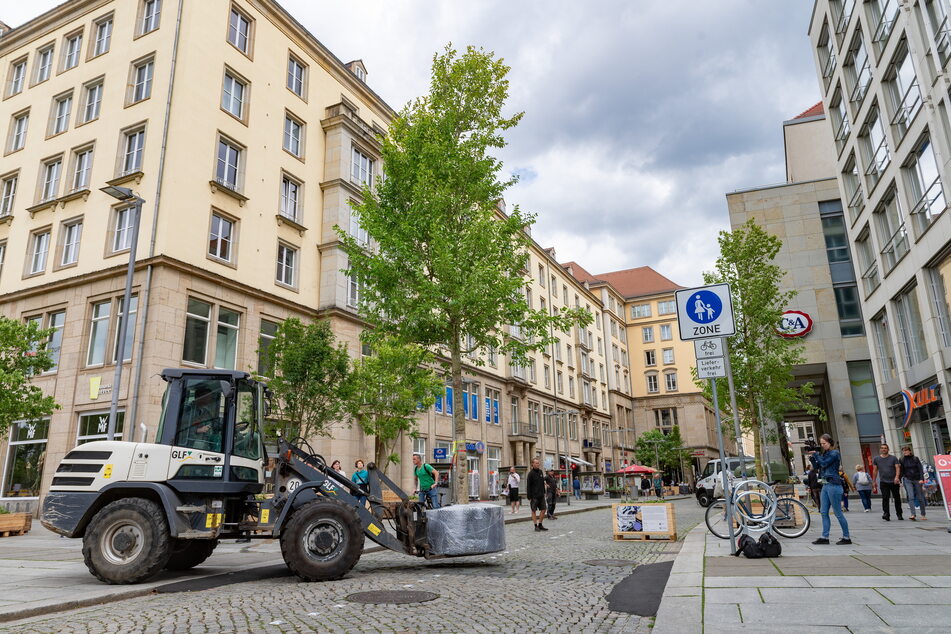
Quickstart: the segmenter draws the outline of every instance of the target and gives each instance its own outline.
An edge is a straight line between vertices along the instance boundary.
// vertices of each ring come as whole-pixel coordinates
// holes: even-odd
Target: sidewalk
[[[673,567],[651,634],[734,631],[782,633],[811,631],[838,632],[947,631],[951,618],[951,534],[947,533],[948,520],[942,507],[930,507],[928,521],[909,522],[906,508],[905,521],[882,521],[880,505],[868,513],[853,509],[846,516],[854,544],[848,547],[833,544],[841,535],[837,521],[832,517],[831,545],[819,546],[810,543],[821,535],[821,517],[811,507],[812,523],[809,533],[797,539],[780,539],[783,549],[781,558],[750,560],[730,555],[730,542],[713,537],[702,523],[689,533]]]
[[[236,543],[232,540],[222,541],[207,562],[193,570],[181,572],[163,572],[148,583],[133,585],[110,585],[100,582],[90,574],[83,561],[81,539],[65,539],[43,528],[38,521],[34,521],[30,532],[22,536],[0,538],[0,579],[4,579],[4,589],[0,597],[0,623],[55,612],[145,595],[164,585],[199,579],[283,563],[279,542],[275,540],[256,540],[249,543]],[[558,516],[606,508],[615,500],[604,498],[595,501],[572,501],[570,506],[560,502],[555,510]],[[506,505],[505,524],[530,521],[528,506],[524,505],[519,513],[511,515]],[[365,553],[379,552],[384,549],[368,541]],[[412,558],[407,557],[407,563],[412,564]]]

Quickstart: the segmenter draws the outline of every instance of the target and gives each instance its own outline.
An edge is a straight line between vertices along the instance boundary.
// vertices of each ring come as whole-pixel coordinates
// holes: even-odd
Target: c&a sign
[[[813,327],[813,321],[810,315],[802,311],[796,310],[788,310],[782,313],[779,325],[775,330],[779,335],[785,338],[789,338],[802,337],[810,333]]]
[[[912,414],[914,410],[923,406],[940,401],[940,384],[936,384],[926,388],[924,388],[916,392],[912,392],[906,389],[902,391],[902,395],[905,408],[905,416],[903,422],[902,428],[906,428],[910,422]]]

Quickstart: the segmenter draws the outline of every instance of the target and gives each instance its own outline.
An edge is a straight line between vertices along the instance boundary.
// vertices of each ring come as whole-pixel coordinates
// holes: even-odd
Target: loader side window
[[[262,457],[261,444],[258,421],[259,421],[257,392],[253,385],[239,381],[237,393],[234,443],[232,454],[236,456],[258,461]],[[253,480],[257,481],[257,471]]]
[[[229,385],[227,381],[203,379],[185,379],[182,405],[174,442],[175,446],[219,453],[223,452],[223,445],[226,395]]]

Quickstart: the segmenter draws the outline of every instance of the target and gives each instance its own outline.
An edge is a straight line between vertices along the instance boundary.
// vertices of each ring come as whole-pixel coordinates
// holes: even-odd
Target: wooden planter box
[[[0,536],[4,537],[25,534],[30,530],[32,523],[32,515],[28,513],[12,513],[10,514],[0,514]]]

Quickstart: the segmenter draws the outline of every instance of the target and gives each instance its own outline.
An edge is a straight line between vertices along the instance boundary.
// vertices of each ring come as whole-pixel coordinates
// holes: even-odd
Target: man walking
[[[547,491],[547,518],[552,520],[557,519],[555,515],[555,508],[557,500],[557,483],[552,470],[548,470],[545,480]]]
[[[436,487],[436,479],[438,476],[436,470],[429,463],[423,463],[421,454],[415,453],[413,455],[414,474],[418,481],[419,487],[419,499],[421,504],[425,506],[427,498],[431,504],[430,508],[436,509],[440,508],[438,493]]]
[[[549,530],[543,526],[543,522],[547,509],[547,505],[545,497],[545,481],[544,474],[540,468],[540,462],[538,458],[534,458],[531,462],[531,468],[527,477],[527,496],[529,500],[532,519],[536,532]]]
[[[902,480],[906,494],[911,515],[909,520],[916,521],[916,502],[920,509],[921,519],[926,521],[926,508],[927,504],[923,488],[925,479],[923,466],[919,458],[914,455],[911,446],[906,446],[902,448],[903,455],[900,461]]]
[[[889,448],[887,444],[882,444],[880,448],[880,455],[873,459],[873,481],[876,481],[881,489],[882,497],[883,520],[890,521],[890,514],[888,506],[889,497],[893,496],[897,520],[903,520],[899,487],[901,472],[901,464],[895,456],[889,454]],[[873,484],[873,493],[876,492],[875,484]]]

